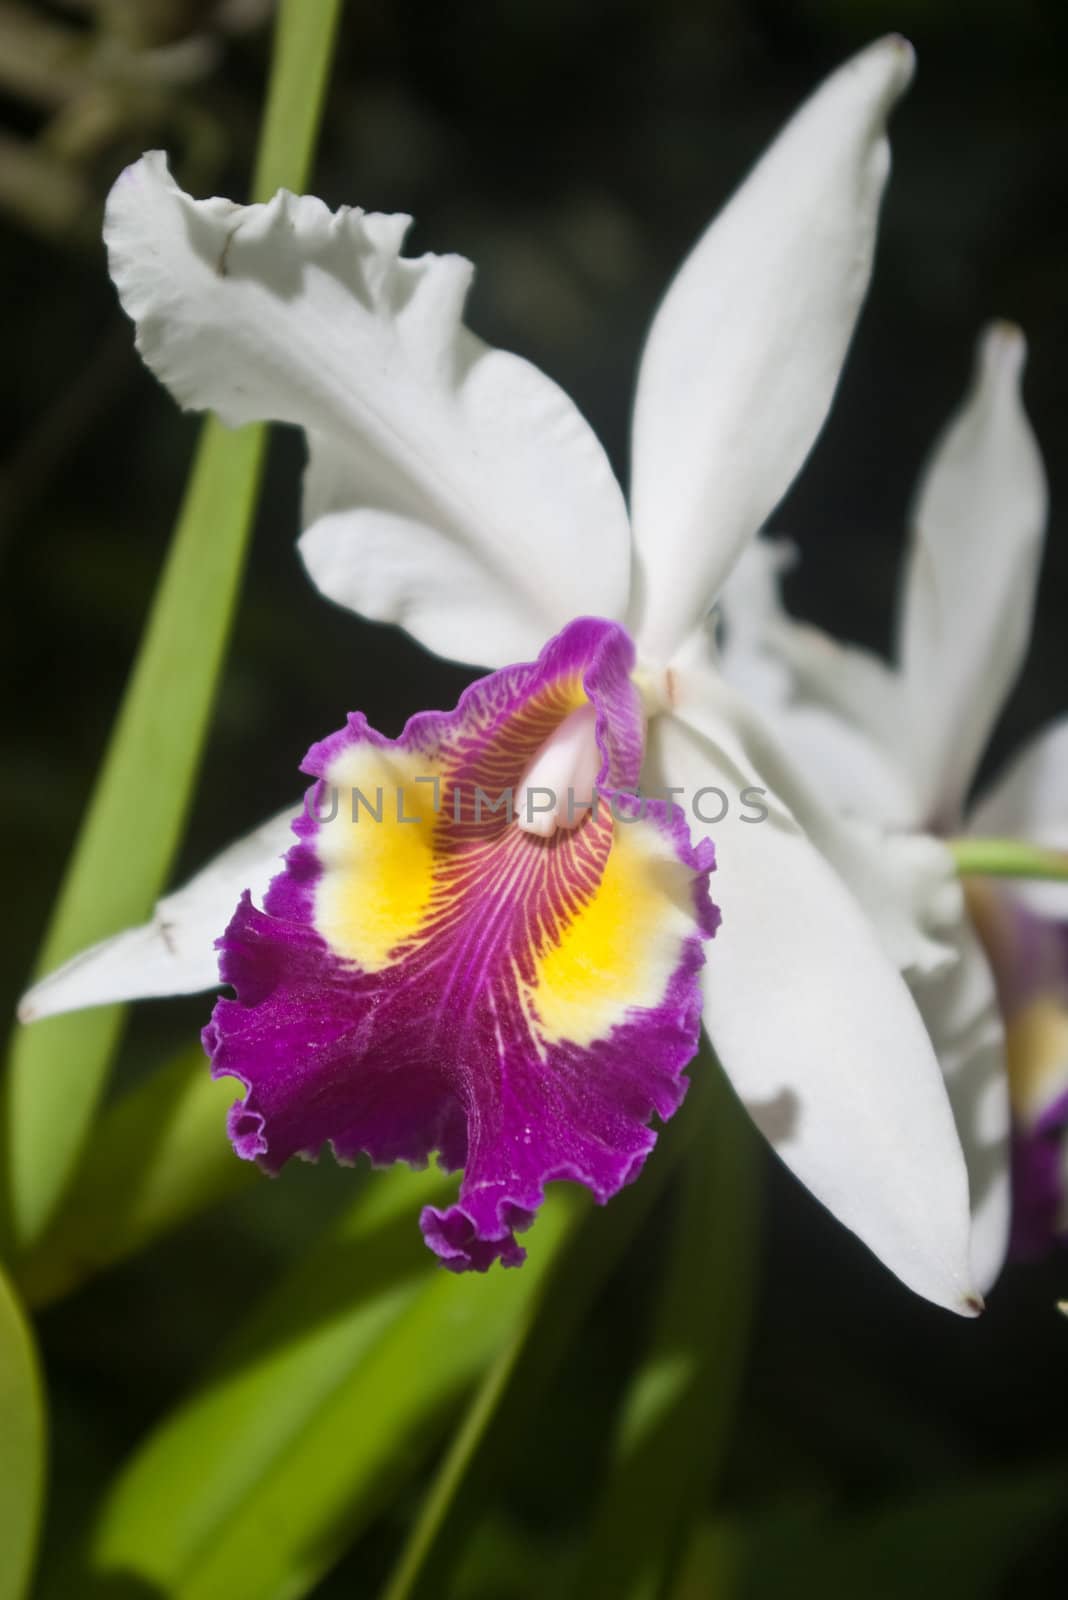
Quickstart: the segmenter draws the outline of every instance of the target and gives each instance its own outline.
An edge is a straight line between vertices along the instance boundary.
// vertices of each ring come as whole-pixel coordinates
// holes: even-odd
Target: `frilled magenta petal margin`
[[[506,669],[471,686],[452,713],[421,713],[395,742],[379,737],[359,715],[309,753],[304,770],[318,779],[285,866],[259,911],[245,897],[222,942],[222,971],[238,998],[219,1002],[204,1037],[216,1076],[235,1075],[248,1091],[230,1117],[237,1152],[275,1172],[294,1154],[315,1156],[327,1141],[341,1160],[424,1163],[436,1149],[446,1169],[465,1168],[457,1204],[421,1218],[428,1245],[455,1271],[523,1260],[515,1233],[530,1224],[550,1179],[583,1182],[602,1203],[636,1175],[655,1141],[649,1118],[671,1116],[685,1093],[683,1069],[697,1051],[703,942],[719,924],[707,887],[715,856],[709,843],[693,848],[680,810],[626,794],[638,781],[642,750],[642,710],[632,682],[633,646],[620,626],[582,618],[550,643],[535,663]],[[595,709],[601,802],[574,828],[542,838],[476,800],[517,790],[531,762],[565,718],[587,703]],[[337,817],[324,822],[335,793],[343,798]],[[346,808],[358,790],[357,821]]]

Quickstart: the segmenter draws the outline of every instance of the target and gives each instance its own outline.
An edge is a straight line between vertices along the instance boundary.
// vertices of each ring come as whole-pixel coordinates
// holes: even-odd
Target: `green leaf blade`
[[[520,1271],[493,1270],[481,1277],[451,1275],[431,1261],[415,1221],[420,1202],[444,1197],[440,1172],[377,1177],[341,1229],[286,1280],[209,1381],[138,1452],[105,1500],[91,1541],[90,1568],[96,1581],[122,1574],[158,1586],[176,1600],[273,1600],[305,1594],[433,1444],[448,1410],[496,1353],[530,1302],[578,1213],[573,1193],[551,1194],[531,1238],[529,1260]]]
[[[210,417],[205,423],[168,555],[119,714],[63,883],[37,967],[43,973],[98,941],[147,917],[166,880],[187,818],[239,591],[263,466],[266,432],[260,425],[230,433]],[[1,1124],[5,1145],[3,1216],[13,1255],[23,1254],[38,1240],[59,1206],[86,1146],[124,1023],[122,1008],[109,1007],[20,1027],[12,1044]],[[281,186],[304,187],[319,127],[342,0],[285,0],[278,14],[270,86],[254,186],[259,199]]]
[[[639,1180],[589,1215],[516,1326],[513,1335],[484,1378],[438,1470],[381,1600],[437,1600],[483,1514],[486,1497],[492,1494],[495,1473],[514,1459],[516,1445],[534,1425],[539,1399],[550,1386],[596,1296],[635,1239],[693,1137],[701,1093],[693,1089],[686,1108],[664,1131]]]
[[[675,1221],[649,1349],[624,1398],[610,1467],[584,1554],[575,1595],[616,1600],[660,1600],[668,1592],[693,1518],[719,1473],[729,1440],[745,1355],[755,1267],[757,1200],[755,1135],[715,1059],[707,1052],[699,1059],[700,1123],[688,1146]]]
[[[254,1183],[261,1176],[255,1167],[236,1158],[226,1134],[226,1112],[240,1091],[233,1079],[212,1080],[202,1047],[196,1044],[121,1096],[102,1113],[87,1155],[50,1227],[27,1257],[18,1263],[17,1282],[27,1302],[34,1307],[46,1306],[75,1290],[87,1279],[129,1257],[194,1216]]]
[[[31,1332],[12,1288],[0,1272],[0,1600],[21,1600],[28,1591],[38,1539],[45,1478],[46,1442],[45,1407],[38,1360]]]
[[[147,917],[172,865],[193,793],[244,564],[263,458],[265,431],[259,427],[231,435],[210,419],[204,426],[201,445],[138,657],[44,945],[40,969],[48,971],[81,949]],[[10,1063],[8,1110],[10,1224],[16,1251],[23,1251],[39,1236],[54,1213],[84,1149],[122,1028],[123,1008],[108,1007],[51,1019],[17,1030]]]

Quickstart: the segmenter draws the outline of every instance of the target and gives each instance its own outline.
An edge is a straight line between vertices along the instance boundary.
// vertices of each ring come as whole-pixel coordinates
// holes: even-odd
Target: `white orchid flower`
[[[786,1163],[821,1201],[917,1293],[967,1315],[980,1308],[969,1260],[968,1178],[938,1063],[899,967],[930,971],[951,959],[937,928],[954,910],[953,864],[915,840],[888,854],[817,801],[785,765],[754,714],[720,677],[704,621],[733,565],[797,474],[824,422],[869,279],[879,205],[889,168],[885,118],[912,75],[911,47],[888,37],[845,64],[803,106],[685,261],[654,318],[641,361],[634,410],[630,512],[598,441],[568,397],[524,359],[487,348],[460,321],[472,267],[457,256],[401,256],[408,218],[329,210],[317,200],[281,194],[265,206],[191,200],[172,182],[162,155],[148,154],[117,181],[105,222],[113,275],[145,361],[185,407],[213,410],[231,426],[269,417],[302,427],[308,444],[301,557],[322,593],[366,617],[398,623],[438,654],[492,668],[534,656],[550,635],[585,613],[628,623],[637,645],[649,740],[643,783],[685,794],[716,787],[735,799],[715,835],[723,926],[707,969],[706,1026],[733,1084]],[[226,876],[233,898],[269,878],[289,837],[277,819],[162,903],[153,922],[91,950],[32,989],[21,1012],[26,1020],[85,1004],[198,989],[218,982],[213,951]],[[767,820],[746,824],[736,798],[748,785],[763,791]],[[586,755],[553,747],[549,766],[580,772]]]
[[[893,664],[791,620],[781,608],[777,581],[789,552],[767,540],[754,545],[723,596],[725,674],[760,703],[791,758],[819,772],[840,813],[873,824],[892,845],[907,837],[1002,836],[1062,850],[1068,845],[1068,724],[1060,722],[1039,736],[970,809],[967,801],[985,743],[1023,662],[1030,636],[1047,513],[1046,474],[1019,394],[1026,346],[1018,329],[1000,322],[986,329],[978,343],[975,376],[969,393],[934,448],[916,494],[902,589],[898,648]],[[952,933],[958,960],[945,972],[910,973],[913,989],[941,1059],[970,1169],[974,1211],[973,1264],[980,1287],[990,1287],[1004,1259],[1010,1224],[1009,1097],[1005,1071],[1005,1036],[997,987],[972,916],[963,916]],[[1057,881],[1015,884],[1012,895],[1049,916],[1068,918],[1068,886]],[[980,931],[986,934],[992,900],[984,895]]]

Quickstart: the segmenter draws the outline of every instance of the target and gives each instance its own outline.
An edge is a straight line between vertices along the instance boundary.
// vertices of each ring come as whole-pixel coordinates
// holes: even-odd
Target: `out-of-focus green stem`
[[[959,874],[1045,880],[1068,881],[1068,852],[1056,850],[1011,839],[964,837],[947,841]]]
[[[205,423],[172,543],[116,724],[59,895],[38,964],[41,973],[124,926],[144,920],[166,879],[186,822],[238,595],[264,458],[265,430],[258,426],[230,434],[211,418]],[[122,1028],[122,1009],[106,1007],[21,1028],[15,1037],[0,1113],[4,1190],[3,1216],[14,1254],[24,1253],[40,1236],[57,1209],[84,1150]],[[277,20],[268,99],[253,188],[257,199],[279,187],[304,188],[319,127],[341,0],[283,0]]]

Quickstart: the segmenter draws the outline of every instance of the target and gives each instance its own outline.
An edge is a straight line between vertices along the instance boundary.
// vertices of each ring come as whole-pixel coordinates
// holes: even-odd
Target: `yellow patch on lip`
[[[417,933],[426,918],[434,887],[435,783],[426,781],[440,772],[438,766],[424,755],[365,745],[347,750],[332,763],[326,781],[338,791],[338,816],[320,826],[314,845],[324,870],[316,888],[314,922],[317,930],[336,954],[373,973],[389,964],[391,953]]]
[[[548,1043],[570,1042],[582,1048],[605,1036],[634,1008],[649,1009],[661,1004],[680,958],[683,943],[694,931],[693,872],[676,858],[670,844],[655,823],[641,820],[613,823],[613,840],[596,893],[575,913],[555,943],[535,958],[535,981],[527,987],[528,1006],[537,1031]]]

